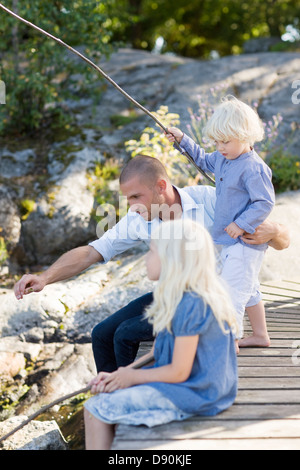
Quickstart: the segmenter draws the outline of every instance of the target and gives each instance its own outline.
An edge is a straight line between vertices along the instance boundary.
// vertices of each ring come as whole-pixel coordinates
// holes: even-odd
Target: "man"
[[[215,189],[209,186],[195,186],[182,189],[174,187],[171,183],[163,166],[156,158],[140,155],[129,161],[120,175],[120,189],[128,201],[130,208],[126,216],[100,238],[86,246],[76,248],[62,255],[56,262],[40,275],[25,274],[15,286],[15,294],[18,299],[31,292],[40,292],[46,285],[72,277],[97,262],[106,263],[115,256],[142,242],[150,243],[151,232],[163,221],[183,217],[188,217],[203,224],[209,230],[213,224],[215,196]],[[152,293],[148,293],[120,310],[106,319],[95,327],[92,334],[92,344],[97,370],[111,371],[120,366],[126,366],[135,359],[140,341],[149,341],[153,339],[152,329],[142,316],[143,311],[152,302]],[[289,246],[289,234],[287,229],[279,224],[266,221],[252,235],[246,234],[241,239],[250,244],[267,243],[278,251]],[[259,337],[263,337],[266,333],[265,319],[262,313],[252,312],[252,306],[247,312],[251,322],[254,315]],[[252,342],[254,346],[257,339],[254,331]]]

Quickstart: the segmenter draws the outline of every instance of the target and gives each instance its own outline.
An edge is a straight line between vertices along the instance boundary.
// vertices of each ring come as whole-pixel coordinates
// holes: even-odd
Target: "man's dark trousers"
[[[104,371],[111,372],[122,366],[126,366],[134,361],[141,341],[153,341],[153,328],[143,316],[144,311],[153,302],[153,294],[151,292],[133,301],[95,326],[92,332],[92,346],[97,372]]]

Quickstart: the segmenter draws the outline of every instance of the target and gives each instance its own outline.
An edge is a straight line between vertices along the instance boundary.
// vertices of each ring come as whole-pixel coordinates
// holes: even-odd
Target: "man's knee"
[[[98,323],[93,329],[91,335],[92,342],[93,344],[97,342],[102,342],[103,339],[105,339],[105,328],[104,328],[102,323]]]

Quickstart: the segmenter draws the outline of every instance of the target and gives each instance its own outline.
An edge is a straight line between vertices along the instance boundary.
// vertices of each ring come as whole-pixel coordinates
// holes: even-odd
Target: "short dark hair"
[[[129,161],[123,169],[120,175],[119,181],[121,185],[126,182],[135,176],[139,176],[143,181],[151,186],[155,185],[158,180],[161,179],[169,180],[166,170],[163,164],[156,158],[144,155],[137,155]]]

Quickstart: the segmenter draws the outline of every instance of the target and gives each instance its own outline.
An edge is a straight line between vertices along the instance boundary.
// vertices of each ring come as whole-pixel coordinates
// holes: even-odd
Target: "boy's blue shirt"
[[[254,233],[256,228],[265,220],[272,210],[275,203],[275,194],[272,182],[272,173],[270,169],[254,150],[243,154],[234,160],[228,160],[218,151],[208,153],[184,133],[180,146],[190,154],[197,165],[205,171],[211,172],[215,174],[216,186],[216,201],[214,223],[212,234],[215,243],[225,245],[230,245],[237,242],[244,243],[239,239],[232,239],[224,230],[231,222],[235,222],[240,228],[249,233]],[[256,249],[266,249],[267,244],[250,246]]]

